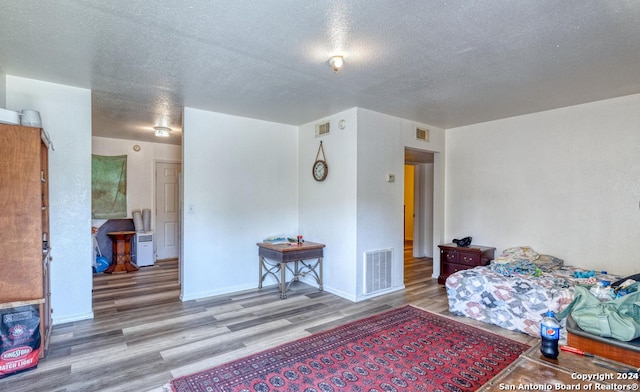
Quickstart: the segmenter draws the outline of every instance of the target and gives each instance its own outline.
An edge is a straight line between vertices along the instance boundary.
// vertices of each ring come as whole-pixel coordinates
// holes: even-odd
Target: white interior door
[[[179,174],[181,170],[181,163],[156,162],[156,251],[157,259],[162,259],[177,258],[179,253]]]

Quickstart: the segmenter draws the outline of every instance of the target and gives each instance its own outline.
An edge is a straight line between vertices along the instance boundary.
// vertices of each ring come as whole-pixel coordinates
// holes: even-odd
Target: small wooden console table
[[[258,288],[262,288],[262,284],[267,275],[272,275],[277,281],[279,286],[281,299],[286,299],[286,292],[292,282],[299,280],[299,277],[303,277],[309,274],[315,279],[319,286],[319,290],[323,291],[322,270],[323,252],[324,244],[308,242],[304,242],[300,245],[258,243],[259,251],[259,283]],[[293,274],[292,281],[286,282],[286,272],[288,270]],[[291,262],[295,263],[293,269],[287,264]],[[315,261],[305,261],[315,259]]]
[[[126,273],[139,270],[131,261],[131,238],[135,235],[136,231],[119,231],[117,232],[108,232],[107,235],[113,240],[113,254],[114,262],[103,272],[112,274],[115,273]]]

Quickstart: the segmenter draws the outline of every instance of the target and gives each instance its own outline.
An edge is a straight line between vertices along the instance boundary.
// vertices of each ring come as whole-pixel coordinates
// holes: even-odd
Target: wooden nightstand
[[[440,251],[440,273],[438,280],[438,284],[444,284],[448,276],[458,271],[472,268],[478,266],[483,266],[488,265],[490,261],[494,259],[495,248],[493,247],[474,245],[473,244],[468,247],[460,247],[453,243],[448,244],[439,245]]]

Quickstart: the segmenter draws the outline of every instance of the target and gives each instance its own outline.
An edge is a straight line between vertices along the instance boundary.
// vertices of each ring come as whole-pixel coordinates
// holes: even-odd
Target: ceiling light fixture
[[[162,126],[158,126],[154,127],[156,137],[169,137],[169,133],[171,130],[171,128]]]
[[[329,63],[335,73],[339,73],[338,72],[344,64],[344,60],[343,56],[334,56],[329,59]]]

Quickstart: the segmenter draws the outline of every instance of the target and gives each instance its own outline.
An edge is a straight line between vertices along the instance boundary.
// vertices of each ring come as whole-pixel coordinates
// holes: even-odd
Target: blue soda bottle
[[[547,311],[544,318],[541,321],[540,327],[541,343],[541,353],[546,357],[555,359],[559,356],[558,343],[560,336],[560,326],[558,322],[555,318],[555,313],[552,311]]]

